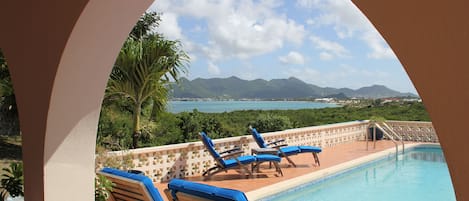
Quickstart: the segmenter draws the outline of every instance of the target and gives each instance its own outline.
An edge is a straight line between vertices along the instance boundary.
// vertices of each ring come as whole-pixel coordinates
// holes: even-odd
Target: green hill
[[[188,98],[243,99],[286,99],[309,98],[334,97],[340,94],[341,98],[347,97],[368,98],[400,97],[411,96],[416,96],[415,94],[407,93],[403,93],[393,90],[381,85],[376,85],[365,87],[355,90],[347,88],[341,88],[321,87],[306,83],[296,78],[292,77],[285,79],[274,79],[267,81],[262,79],[250,80],[243,80],[234,76],[227,78],[214,78],[206,79],[198,78],[191,81],[185,78],[181,78],[180,85],[172,84],[172,98]]]

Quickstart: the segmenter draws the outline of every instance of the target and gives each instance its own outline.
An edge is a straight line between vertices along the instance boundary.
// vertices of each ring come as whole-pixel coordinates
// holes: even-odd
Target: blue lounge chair
[[[136,201],[140,200],[145,201],[163,201],[163,199],[158,191],[154,186],[150,178],[140,174],[129,173],[121,170],[110,168],[103,168],[98,174],[106,176],[109,180],[113,182],[113,187],[109,201]],[[193,182],[180,179],[172,179],[168,184],[168,189],[165,189],[166,196],[169,200],[178,201],[199,201],[203,200],[226,201],[248,201],[244,193],[237,190],[217,187]]]
[[[113,184],[111,195],[111,200],[120,201],[138,200],[153,201],[163,201],[163,199],[158,191],[154,186],[151,179],[141,174],[128,173],[128,172],[112,168],[105,167],[98,174],[106,176]]]
[[[203,143],[211,155],[216,161],[216,165],[210,168],[203,173],[203,176],[210,176],[223,171],[227,172],[228,169],[241,168],[251,176],[252,176],[252,171],[246,166],[251,165],[253,170],[258,165],[263,162],[273,162],[276,168],[276,171],[283,176],[283,174],[279,165],[281,158],[275,155],[266,154],[252,155],[247,155],[241,156],[242,153],[244,153],[241,149],[237,148],[218,153],[215,149],[213,142],[210,137],[208,137],[206,133],[200,131],[199,135]]]
[[[285,140],[283,139],[276,140],[272,142],[266,143],[260,133],[254,128],[250,127],[249,130],[250,130],[253,137],[260,148],[275,148],[279,150],[278,155],[282,157],[285,157],[289,163],[296,167],[296,164],[287,156],[303,153],[312,153],[313,156],[316,164],[320,167],[320,162],[317,154],[321,152],[323,150],[319,147],[311,146],[289,146],[285,144]]]
[[[185,200],[192,201],[191,196],[201,197],[208,200],[225,201],[247,201],[246,195],[242,192],[237,190],[217,187],[199,183],[192,182],[180,179],[172,179],[168,184],[169,192],[174,200],[182,201]]]

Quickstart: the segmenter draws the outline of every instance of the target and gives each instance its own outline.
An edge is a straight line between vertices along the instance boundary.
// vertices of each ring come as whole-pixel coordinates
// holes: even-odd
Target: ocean
[[[332,107],[341,107],[338,105],[329,103],[325,103],[304,101],[169,101],[168,106],[168,111],[172,113],[190,112],[196,109],[200,112],[213,113],[229,112],[233,111],[242,110],[281,110],[310,109]]]

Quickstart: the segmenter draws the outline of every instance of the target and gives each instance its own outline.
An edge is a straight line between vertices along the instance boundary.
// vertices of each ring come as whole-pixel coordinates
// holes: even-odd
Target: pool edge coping
[[[245,193],[246,197],[250,200],[257,200],[265,198],[286,190],[329,176],[345,170],[353,168],[361,165],[395,153],[396,151],[395,147],[384,150],[370,154],[345,162],[323,169],[319,170],[297,177],[283,181],[270,185],[251,191]],[[411,144],[406,144],[405,150],[420,146],[439,146],[439,143],[415,143]]]

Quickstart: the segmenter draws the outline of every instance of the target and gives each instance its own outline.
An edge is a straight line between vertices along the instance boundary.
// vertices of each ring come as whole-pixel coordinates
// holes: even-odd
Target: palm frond
[[[158,35],[154,35],[139,39],[131,38],[126,40],[116,60],[115,66],[111,73],[110,79],[106,91],[106,97],[121,96],[132,100],[134,105],[134,114],[141,110],[142,104],[152,99],[157,110],[164,108],[167,102],[168,94],[168,90],[165,86],[170,79],[178,80],[180,75],[186,72],[189,58],[185,52],[180,49],[181,47],[178,41],[167,40]],[[133,125],[138,130],[139,126]]]

